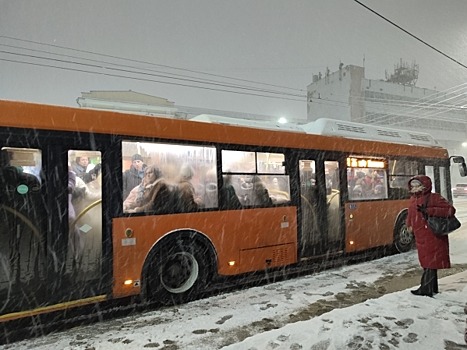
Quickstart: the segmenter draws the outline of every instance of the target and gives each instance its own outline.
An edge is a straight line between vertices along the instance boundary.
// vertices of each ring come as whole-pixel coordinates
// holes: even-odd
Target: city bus
[[[451,201],[450,162],[458,163],[465,176],[465,164],[462,157],[452,157],[428,135],[377,128],[365,135],[368,126],[329,120],[321,135],[314,129],[319,123],[296,126],[245,125],[205,119],[189,120],[0,100],[0,326],[28,318],[39,324],[43,315],[122,298],[176,304],[192,300],[220,278],[227,278],[333,259],[384,247],[403,252],[413,249],[414,237],[406,230],[405,221],[408,201],[407,180],[414,175],[425,174],[432,178],[435,190]]]

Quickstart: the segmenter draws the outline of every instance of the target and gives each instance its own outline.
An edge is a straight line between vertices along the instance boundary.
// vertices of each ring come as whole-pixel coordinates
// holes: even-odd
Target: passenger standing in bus
[[[423,271],[420,288],[411,291],[414,295],[427,296],[431,297],[438,292],[438,285],[437,270],[451,268],[449,253],[449,245],[448,236],[438,236],[433,233],[428,226],[424,217],[424,212],[431,216],[448,217],[454,215],[456,210],[447,200],[437,193],[431,193],[432,189],[432,183],[430,177],[423,175],[412,177],[408,182],[408,186],[411,197],[406,224],[409,231],[414,233],[417,248],[419,261]]]
[[[90,164],[89,157],[85,156],[79,156],[81,157],[76,157],[75,161],[71,164],[72,171],[80,178],[83,179],[84,175],[89,171],[89,166]]]
[[[130,193],[132,189],[141,184],[141,183],[144,178],[144,172],[147,166],[144,162],[143,157],[139,154],[134,154],[131,159],[132,163],[131,168],[123,172],[123,198],[126,199]]]
[[[232,184],[231,174],[227,175],[224,175],[223,179],[223,183],[219,193],[221,202],[220,203],[220,208],[225,210],[230,209],[240,209],[242,206],[240,201],[237,195],[234,187]]]
[[[190,165],[184,164],[181,168],[178,183],[178,187],[180,195],[180,209],[184,212],[190,212],[198,210],[201,200],[198,196],[197,198],[194,187],[191,181],[194,175],[194,170]]]

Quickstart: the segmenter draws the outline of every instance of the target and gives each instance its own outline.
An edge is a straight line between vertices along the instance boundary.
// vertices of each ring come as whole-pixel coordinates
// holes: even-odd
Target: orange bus
[[[223,276],[235,276],[350,255],[381,247],[393,247],[401,253],[413,248],[413,238],[404,227],[408,195],[405,184],[412,175],[425,174],[433,178],[434,190],[451,200],[450,158],[446,149],[440,147],[426,134],[407,133],[409,141],[400,131],[376,128],[384,141],[366,140],[342,136],[318,135],[311,130],[318,123],[282,130],[269,129],[195,120],[185,120],[18,102],[0,101],[0,242],[0,324],[115,298],[138,297],[167,304],[184,302],[198,296],[207,286]],[[361,134],[367,126],[335,121],[331,129]],[[462,157],[454,158],[464,173],[466,166]]]

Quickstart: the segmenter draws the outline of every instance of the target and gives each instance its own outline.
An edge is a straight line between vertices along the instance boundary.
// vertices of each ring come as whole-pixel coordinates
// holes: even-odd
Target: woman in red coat
[[[406,224],[410,232],[414,232],[420,265],[424,269],[420,287],[416,290],[410,291],[416,295],[429,296],[431,297],[438,292],[438,288],[437,269],[451,268],[449,253],[449,242],[447,236],[438,236],[434,234],[428,226],[424,216],[424,211],[430,216],[449,217],[454,215],[456,210],[447,200],[437,193],[432,193],[432,184],[431,180],[428,176],[420,175],[414,177],[409,180],[408,185],[411,196]]]

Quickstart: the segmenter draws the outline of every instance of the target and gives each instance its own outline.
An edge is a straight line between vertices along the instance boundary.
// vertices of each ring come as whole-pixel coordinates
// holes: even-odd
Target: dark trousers
[[[438,293],[438,283],[437,270],[435,269],[431,269],[425,268],[421,279],[421,285],[419,289],[419,292],[424,295],[432,295]]]

